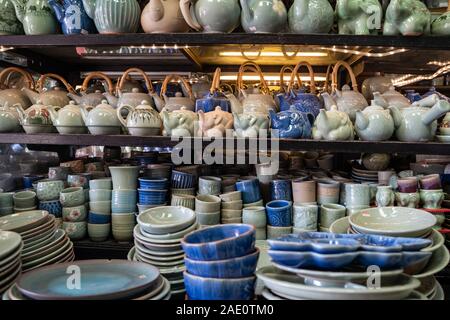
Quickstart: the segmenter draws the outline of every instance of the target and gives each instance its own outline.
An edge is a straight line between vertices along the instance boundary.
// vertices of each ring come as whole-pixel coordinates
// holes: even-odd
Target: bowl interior
[[[253,230],[253,227],[249,225],[241,225],[231,224],[229,225],[223,225],[202,229],[191,234],[185,237],[184,242],[190,244],[199,244],[203,243],[212,242],[235,238]]]
[[[179,207],[160,207],[156,208],[150,209],[142,213],[139,217],[140,222],[154,225],[158,225],[177,224],[192,220],[195,216],[195,213],[191,210],[187,208]]]

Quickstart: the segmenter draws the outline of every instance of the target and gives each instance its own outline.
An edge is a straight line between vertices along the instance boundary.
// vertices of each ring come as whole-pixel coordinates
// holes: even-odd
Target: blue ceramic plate
[[[17,287],[23,295],[36,300],[64,300],[95,299],[100,300],[125,298],[136,295],[143,291],[148,292],[153,288],[156,289],[160,273],[158,269],[148,264],[136,262],[130,262],[123,260],[86,260],[54,265],[38,269],[25,274],[21,277],[17,283]],[[67,283],[68,275],[67,271],[69,266],[75,266],[80,267],[81,277],[81,284],[80,289],[76,289],[68,288]]]

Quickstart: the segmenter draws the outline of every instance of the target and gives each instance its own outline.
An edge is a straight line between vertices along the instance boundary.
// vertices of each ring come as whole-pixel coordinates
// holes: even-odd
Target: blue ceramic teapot
[[[273,110],[269,110],[270,117],[272,130],[277,129],[279,138],[290,138],[294,139],[299,138],[311,138],[312,132],[312,127],[314,123],[315,119],[314,115],[311,113],[302,112],[297,110],[295,106],[291,106],[289,110],[282,111],[276,114]]]
[[[230,112],[231,106],[230,101],[219,92],[220,82],[221,69],[217,68],[214,75],[210,91],[205,97],[196,100],[195,112],[199,112],[197,111],[210,112],[216,110],[216,107],[220,107],[222,111]]]
[[[316,118],[320,111],[323,106],[321,101],[315,93],[316,91],[315,83],[314,78],[314,73],[312,68],[310,64],[306,62],[299,62],[294,69],[292,73],[289,85],[285,93],[277,95],[280,105],[280,110],[283,111],[290,110],[293,105],[298,111],[308,113],[312,113]],[[310,93],[307,93],[305,89],[303,88],[297,91],[293,90],[294,81],[299,69],[301,66],[305,66],[308,68],[310,79]]]
[[[89,34],[97,32],[95,25],[92,19],[90,19],[85,10],[83,5],[82,0],[64,0],[61,5],[57,0],[49,0],[48,3],[52,8],[55,14],[57,19],[61,25],[61,28],[64,34]]]

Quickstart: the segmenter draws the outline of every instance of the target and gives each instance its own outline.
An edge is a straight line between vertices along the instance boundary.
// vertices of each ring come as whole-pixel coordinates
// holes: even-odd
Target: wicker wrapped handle
[[[113,95],[114,87],[111,80],[108,76],[103,73],[99,72],[92,72],[90,73],[89,73],[83,82],[81,90],[82,92],[86,92],[87,91],[89,82],[93,79],[102,79],[106,81],[108,89],[108,92]]]
[[[257,73],[259,76],[263,93],[267,94],[270,92],[267,84],[264,78],[264,76],[259,65],[253,62],[246,62],[241,65],[239,70],[238,75],[237,85],[239,90],[244,89],[244,86],[243,75],[246,70],[251,71]]]
[[[167,76],[166,77],[162,85],[161,91],[160,95],[162,99],[165,94],[166,94],[168,85],[172,80],[179,81],[181,81],[182,84],[187,92],[188,92],[189,96],[190,99],[194,99],[194,97],[191,86],[189,84],[184,78],[178,75],[174,74]]]
[[[314,72],[312,67],[309,63],[305,61],[300,61],[295,67],[291,74],[291,77],[288,88],[288,92],[289,92],[293,89],[295,76],[297,75],[298,76],[299,75],[298,70],[299,72],[300,67],[305,66],[307,67],[309,73],[310,79],[310,92],[313,94],[317,93],[316,92],[316,87],[314,77]]]
[[[290,72],[292,76],[293,68],[295,67],[288,65],[286,65],[281,68],[279,76],[280,78],[280,87],[282,91],[286,91],[286,89],[284,86],[284,75],[286,72]],[[298,73],[296,75],[297,81],[299,86],[302,86],[302,82],[300,77]]]
[[[144,79],[149,93],[154,93],[154,89],[150,79],[146,73],[142,70],[138,68],[130,68],[125,71],[120,79],[118,84],[117,89],[120,92],[123,88],[125,82],[129,77],[130,72],[134,72],[138,73],[142,75]]]
[[[61,76],[56,74],[51,73],[47,73],[47,74],[42,75],[37,82],[36,87],[37,91],[40,92],[42,91],[44,83],[44,81],[48,78],[56,79],[62,83],[66,87],[67,91],[71,93],[75,93],[75,91],[71,85]]]
[[[218,91],[220,91],[220,82],[221,70],[218,66],[218,68],[216,68],[213,78],[212,83],[210,90],[211,95],[212,94]]]
[[[358,92],[358,87],[356,78],[353,71],[351,67],[347,62],[341,60],[337,62],[333,68],[332,77],[332,91],[336,90],[338,86],[337,83],[338,76],[338,72],[341,66],[345,67],[347,70],[350,76],[352,84],[352,87],[354,91]]]
[[[8,88],[10,78],[8,77],[13,73],[18,73],[22,75],[24,77],[29,89],[34,89],[34,81],[31,75],[26,71],[20,68],[14,67],[10,67],[1,71],[0,76],[0,84],[3,85],[5,80],[7,80],[5,84]]]
[[[328,65],[325,77],[324,87],[323,88],[323,92],[330,92],[329,89],[330,85],[329,84],[329,79],[332,74],[333,69],[333,65],[331,64],[329,65]]]

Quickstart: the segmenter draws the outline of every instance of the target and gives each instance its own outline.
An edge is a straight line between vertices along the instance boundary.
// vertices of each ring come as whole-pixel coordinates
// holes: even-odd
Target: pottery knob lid
[[[182,93],[180,92],[176,92],[175,97],[179,98],[182,97]]]

